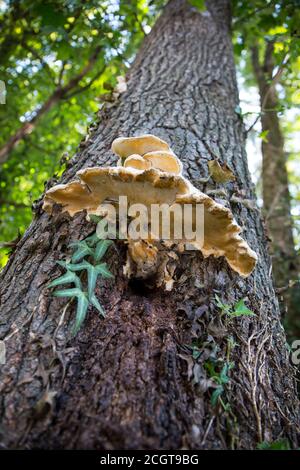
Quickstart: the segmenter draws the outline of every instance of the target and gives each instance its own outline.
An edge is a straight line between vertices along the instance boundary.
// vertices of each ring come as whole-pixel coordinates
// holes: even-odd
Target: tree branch
[[[34,130],[39,119],[51,109],[56,103],[65,98],[70,91],[74,89],[86,74],[91,70],[95,63],[102,48],[98,46],[91,56],[86,66],[63,87],[58,86],[53,92],[52,94],[40,108],[35,113],[33,117],[22,125],[0,150],[0,163],[4,163],[7,159],[10,153],[23,138]]]
[[[67,100],[78,94],[81,93],[91,87],[92,84],[102,75],[106,68],[106,64],[89,82],[89,83],[83,86],[76,89],[70,93],[63,97]]]
[[[253,67],[263,99],[261,103],[261,111],[251,125],[246,131],[246,135],[252,130],[260,118],[261,114],[262,113],[267,111],[265,107],[271,91],[274,87],[279,82],[286,65],[289,61],[289,57],[288,54],[285,55],[275,75],[272,75],[274,70],[273,55],[274,46],[273,43],[268,43],[266,48],[263,65],[260,64],[258,56],[258,47],[254,46],[251,50],[251,54],[252,62]],[[266,78],[266,74],[271,78]]]
[[[42,57],[41,58],[37,51],[26,43],[24,39],[21,43],[22,47],[32,54],[40,63],[45,70],[46,70],[48,75],[55,84],[55,78],[52,70],[48,64],[48,63],[44,61]]]

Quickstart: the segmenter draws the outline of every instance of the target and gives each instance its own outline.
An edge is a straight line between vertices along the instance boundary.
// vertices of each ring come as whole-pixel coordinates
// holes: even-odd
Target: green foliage
[[[63,261],[57,263],[66,270],[66,273],[52,281],[48,287],[51,288],[66,284],[74,284],[76,287],[55,291],[53,295],[57,297],[68,297],[72,299],[77,299],[77,305],[76,316],[72,331],[73,335],[76,335],[85,320],[89,305],[94,306],[98,311],[100,315],[104,317],[105,313],[104,309],[95,295],[95,290],[98,277],[109,279],[114,277],[107,267],[105,262],[99,263],[102,259],[113,242],[110,240],[100,240],[95,232],[94,234],[81,241],[68,245],[75,250],[71,258],[71,262]],[[82,283],[83,274],[86,274],[87,282],[85,287]],[[88,260],[83,258],[88,257]]]
[[[255,44],[261,45],[261,55],[263,55],[265,44],[269,42],[274,42],[275,48],[275,63],[279,65],[288,50],[291,59],[290,64],[287,68],[286,72],[291,73],[291,64],[298,60],[300,48],[299,36],[300,28],[300,12],[298,0],[279,0],[275,2],[271,0],[254,0],[250,2],[245,0],[233,0],[233,23],[235,51],[238,57],[241,55],[245,58],[251,47]]]
[[[264,142],[268,142],[268,138],[269,130],[266,130],[259,133],[259,138]]]
[[[245,304],[244,299],[239,300],[233,307],[226,303],[222,302],[218,295],[215,295],[216,305],[221,309],[222,313],[223,314],[230,318],[232,318],[244,316],[255,316],[255,313],[250,310]]]
[[[89,59],[97,47],[101,48],[96,62],[73,89],[38,121],[35,129],[11,151],[9,158],[0,169],[0,243],[14,239],[20,229],[22,234],[32,219],[31,204],[43,193],[44,183],[54,175],[60,177],[68,160],[75,152],[77,146],[87,132],[87,128],[95,119],[94,114],[105,104],[102,96],[115,86],[117,76],[125,74],[145,34],[150,29],[163,2],[149,2],[145,0],[122,0],[118,2],[91,0],[84,2],[77,0],[27,0],[13,1],[5,0],[0,3],[1,36],[0,41],[0,79],[5,82],[7,93],[5,105],[0,104],[0,148],[18,130],[23,123],[32,118],[57,88],[65,85],[87,65]],[[6,250],[1,250],[0,255],[0,266],[7,261]]]
[[[294,234],[297,250],[300,246],[300,222],[299,211],[300,189],[299,154],[297,133],[299,132],[300,114],[300,94],[299,90],[300,80],[300,7],[299,0],[254,0],[250,2],[246,0],[232,0],[233,12],[233,40],[236,63],[246,91],[250,87],[257,86],[253,71],[251,60],[251,51],[254,45],[258,47],[259,57],[260,62],[263,62],[267,46],[273,43],[274,47],[272,55],[274,77],[281,66],[280,82],[277,86],[279,101],[277,110],[285,141],[285,147],[290,190],[292,197],[291,203],[295,229]],[[259,125],[252,131],[251,139],[256,132],[256,138],[266,141],[268,136],[259,132]],[[247,121],[246,127],[250,128],[256,117],[252,116]],[[260,183],[257,187],[258,193],[261,193]],[[251,97],[246,105],[252,104]],[[271,77],[266,77],[269,82]]]
[[[291,450],[291,447],[289,442],[288,439],[281,439],[273,442],[269,442],[265,441],[257,445],[257,449],[262,450]]]
[[[189,3],[194,7],[201,12],[205,11],[206,9],[205,0],[189,0]]]
[[[226,362],[220,366],[218,361],[209,360],[203,365],[208,372],[209,376],[217,385],[213,392],[211,396],[211,402],[212,406],[216,406],[219,401],[221,403],[225,411],[229,410],[229,405],[224,403],[222,396],[225,390],[224,386],[230,382],[230,378],[228,375],[229,371],[234,367],[234,362]]]

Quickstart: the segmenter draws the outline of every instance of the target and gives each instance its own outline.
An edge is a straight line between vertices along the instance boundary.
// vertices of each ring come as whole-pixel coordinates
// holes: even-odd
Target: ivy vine
[[[72,300],[76,298],[77,300],[76,316],[72,330],[72,335],[76,335],[80,329],[86,317],[89,305],[91,305],[96,308],[101,316],[105,317],[105,311],[95,294],[95,289],[98,277],[109,279],[114,277],[108,268],[106,262],[100,262],[113,242],[110,240],[104,240],[100,239],[96,232],[83,240],[69,244],[73,251],[70,261],[58,261],[57,263],[67,271],[64,274],[51,282],[47,287],[51,288],[67,284],[74,284],[74,287],[55,291],[53,295],[57,297],[68,297]],[[85,284],[81,279],[86,278]]]

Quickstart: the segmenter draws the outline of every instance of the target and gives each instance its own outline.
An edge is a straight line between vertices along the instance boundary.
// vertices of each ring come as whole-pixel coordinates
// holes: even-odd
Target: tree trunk
[[[259,63],[258,48],[253,46],[252,53],[252,61],[254,73],[257,80],[262,111],[261,120],[262,131],[267,132],[267,140],[262,142],[262,178],[264,210],[271,241],[270,248],[275,284],[278,289],[286,288],[283,292],[283,297],[288,308],[288,319],[294,334],[298,336],[300,332],[299,320],[297,328],[297,318],[299,314],[299,299],[295,298],[297,293],[288,288],[290,281],[297,280],[299,267],[297,259],[293,237],[293,222],[291,212],[291,201],[288,183],[288,177],[284,147],[284,138],[280,126],[278,111],[279,102],[275,85],[272,81],[274,71],[273,50],[273,43],[267,43],[263,63]]]
[[[183,0],[173,0],[167,6],[143,45],[128,76],[128,89],[110,108],[101,112],[100,121],[71,163],[62,180],[67,183],[83,167],[116,163],[109,148],[116,137],[150,132],[168,141],[183,162],[186,175],[202,190],[221,189],[202,181],[208,174],[207,162],[216,155],[230,166],[236,175],[236,182],[227,185],[228,198],[222,202],[233,210],[251,247],[258,253],[259,261],[254,273],[246,281],[230,269],[224,259],[203,258],[198,252],[181,254],[174,288],[171,294],[160,289],[148,290],[141,283],[129,281],[122,274],[126,248],[119,241],[111,252],[108,264],[115,275],[115,283],[107,282],[97,285],[97,294],[104,304],[108,315],[103,321],[92,309],[76,339],[69,340],[70,322],[75,315],[72,306],[65,310],[66,299],[54,298],[46,285],[60,273],[55,261],[66,256],[69,242],[83,237],[94,230],[82,214],[72,218],[59,212],[50,217],[36,207],[36,218],[16,248],[2,275],[1,298],[1,337],[6,339],[7,363],[1,368],[1,415],[4,447],[49,448],[144,449],[254,448],[259,441],[288,437],[296,446],[299,412],[296,390],[271,279],[266,239],[258,211],[238,202],[230,204],[231,194],[236,193],[248,200],[254,197],[246,160],[243,123],[235,112],[238,98],[230,35],[229,0],[211,0],[203,15]],[[224,319],[216,306],[215,293],[231,306],[242,297],[257,316],[248,318]],[[215,406],[211,402],[214,382],[208,372],[218,357],[217,371],[232,361],[228,382]],[[196,342],[198,347],[196,355],[186,346]]]

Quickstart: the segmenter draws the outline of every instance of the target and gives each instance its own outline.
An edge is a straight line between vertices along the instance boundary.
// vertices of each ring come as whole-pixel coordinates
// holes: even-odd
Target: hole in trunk
[[[148,280],[133,278],[129,280],[128,285],[133,294],[145,297],[149,296],[152,293],[155,286],[155,281],[151,282],[151,279],[146,279]]]

